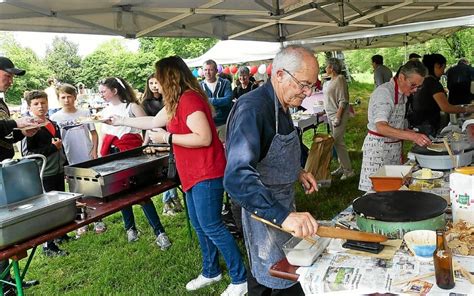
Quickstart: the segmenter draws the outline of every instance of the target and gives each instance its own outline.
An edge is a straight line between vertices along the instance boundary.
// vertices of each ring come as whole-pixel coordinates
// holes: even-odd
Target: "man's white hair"
[[[272,66],[272,76],[275,77],[277,70],[285,69],[291,73],[295,72],[301,68],[305,56],[308,55],[314,56],[314,52],[306,47],[300,46],[292,45],[281,49],[276,55],[273,61]]]

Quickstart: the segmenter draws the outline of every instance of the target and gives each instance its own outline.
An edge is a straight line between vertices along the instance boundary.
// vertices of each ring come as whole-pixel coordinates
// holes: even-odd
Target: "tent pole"
[[[405,64],[408,60],[408,33],[406,33],[405,36],[404,46],[405,50],[405,60],[404,58]]]

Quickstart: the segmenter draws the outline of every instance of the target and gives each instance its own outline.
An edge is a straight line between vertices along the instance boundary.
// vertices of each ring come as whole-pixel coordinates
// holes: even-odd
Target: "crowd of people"
[[[318,190],[314,175],[302,169],[301,158],[301,140],[290,116],[290,110],[301,106],[304,99],[312,94],[318,81],[319,65],[313,52],[303,47],[289,45],[274,57],[270,79],[261,85],[253,81],[247,66],[238,69],[238,84],[232,91],[232,82],[218,75],[216,62],[208,59],[203,66],[204,80],[199,82],[181,58],[175,55],[156,61],[154,72],[147,78],[144,95],[140,99],[127,81],[120,77],[109,77],[98,82],[99,93],[108,105],[100,112],[107,120],[98,132],[93,124],[71,125],[77,118],[89,115],[89,111],[76,108],[78,90],[73,85],[50,82],[48,89],[29,91],[25,96],[30,116],[11,121],[8,106],[0,100],[0,155],[2,159],[14,157],[13,142],[22,141],[22,155],[38,153],[48,157],[43,179],[43,189],[64,191],[64,166],[74,164],[139,147],[148,143],[164,143],[172,145],[190,219],[198,238],[202,259],[202,271],[186,284],[186,290],[193,291],[222,280],[222,271],[218,265],[219,254],[224,258],[231,281],[223,295],[305,295],[298,283],[271,277],[268,273],[269,268],[284,256],[281,247],[289,238],[289,234],[272,229],[251,217],[255,215],[277,224],[300,237],[314,235],[319,227],[316,219],[308,212],[296,212],[294,183],[300,181],[307,195]],[[359,190],[372,192],[370,177],[383,164],[401,164],[402,141],[410,141],[420,146],[427,146],[443,126],[439,111],[450,113],[474,113],[474,107],[463,105],[471,102],[472,69],[464,59],[448,71],[449,98],[439,81],[446,67],[446,60],[440,53],[421,56],[412,53],[409,61],[399,68],[393,78],[391,69],[383,65],[383,56],[372,56],[375,89],[369,100],[367,134],[362,148],[363,160],[360,175]],[[323,86],[324,104],[339,166],[331,175],[340,175],[342,180],[356,176],[344,140],[345,130],[349,123],[349,92],[341,60],[331,58],[326,61],[325,71],[328,79]],[[222,221],[221,212],[225,191],[242,210],[242,226],[250,268],[246,269],[242,255],[233,237]],[[152,200],[140,205],[156,236],[155,244],[163,251],[172,245]],[[0,91],[5,92],[11,86],[14,76],[24,75],[25,71],[16,68],[8,58],[0,57]],[[176,189],[163,193],[163,214],[172,215],[183,210]],[[131,205],[122,210],[125,231],[128,242],[135,242],[139,237]],[[67,255],[52,240],[42,246],[46,256]],[[94,224],[95,233],[106,231],[104,221]],[[30,125],[39,126],[23,132],[12,129]],[[86,227],[78,230],[78,236],[87,231]]]

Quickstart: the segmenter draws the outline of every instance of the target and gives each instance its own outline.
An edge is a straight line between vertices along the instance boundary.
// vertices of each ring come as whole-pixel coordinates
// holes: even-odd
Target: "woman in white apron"
[[[395,77],[388,82],[381,85],[372,93],[369,103],[368,116],[368,134],[366,137],[362,148],[363,152],[363,159],[360,177],[359,190],[369,192],[373,191],[372,183],[369,177],[375,173],[381,166],[389,164],[401,164],[402,150],[402,141],[407,140],[411,141],[420,146],[426,146],[432,143],[426,135],[405,129],[405,108],[408,96],[416,91],[422,84],[427,71],[424,65],[418,61],[408,61],[400,70],[399,75]]]

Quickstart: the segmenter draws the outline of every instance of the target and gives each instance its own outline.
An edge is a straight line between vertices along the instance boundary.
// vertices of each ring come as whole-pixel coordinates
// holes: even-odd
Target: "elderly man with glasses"
[[[319,70],[318,62],[312,52],[302,47],[292,46],[281,49],[273,61],[271,80],[255,90],[241,96],[237,101],[229,116],[227,129],[226,148],[227,163],[224,179],[225,189],[243,209],[242,220],[246,246],[249,256],[251,272],[248,272],[248,285],[249,295],[304,295],[299,283],[276,278],[269,275],[269,270],[272,265],[284,257],[281,247],[292,235],[270,228],[261,222],[251,218],[252,214],[258,216],[293,232],[297,237],[306,237],[316,233],[318,225],[315,219],[308,212],[295,212],[294,185],[296,181],[301,182],[307,194],[314,192],[317,187],[316,180],[312,174],[303,170],[300,164],[300,142],[289,112],[290,108],[301,106],[304,97],[310,95]]]
[[[359,190],[369,192],[373,191],[372,183],[369,177],[375,173],[382,165],[394,165],[401,164],[402,154],[402,141],[407,140],[411,141],[420,146],[426,146],[432,143],[426,135],[411,130],[405,129],[405,110],[408,96],[414,93],[423,83],[424,78],[428,72],[426,68],[420,61],[410,61],[401,67],[399,75],[375,89],[370,98],[368,110],[368,133],[366,137],[362,148],[363,152],[363,159],[359,184]]]

